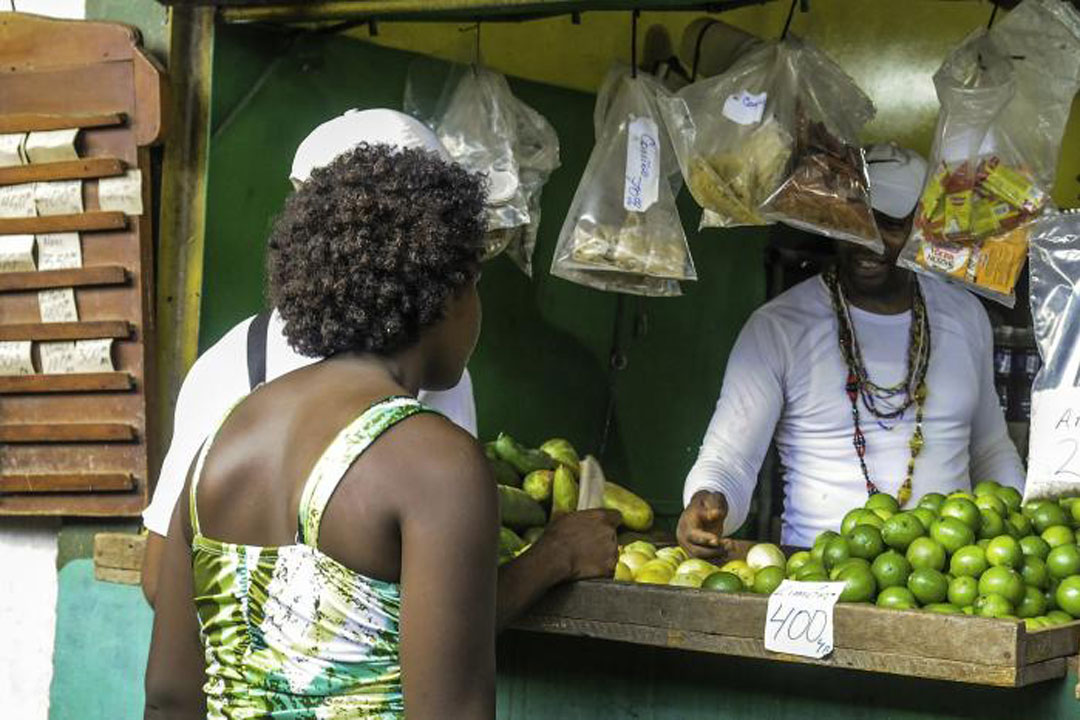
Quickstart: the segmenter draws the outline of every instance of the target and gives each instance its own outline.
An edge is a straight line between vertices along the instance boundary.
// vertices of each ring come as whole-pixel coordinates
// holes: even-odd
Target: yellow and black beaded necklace
[[[869,495],[881,492],[871,479],[865,460],[866,440],[861,428],[859,400],[879,422],[899,419],[910,407],[915,406],[915,426],[909,445],[911,453],[905,478],[897,494],[898,503],[902,508],[911,497],[915,462],[924,444],[922,423],[927,391],[926,376],[928,370],[931,346],[930,330],[925,303],[918,281],[913,280],[912,322],[910,327],[906,377],[894,386],[882,387],[872,382],[866,369],[853,324],[837,271],[833,268],[824,273],[824,281],[830,293],[833,309],[837,316],[839,343],[848,371],[845,389],[851,404],[854,428],[853,442]]]

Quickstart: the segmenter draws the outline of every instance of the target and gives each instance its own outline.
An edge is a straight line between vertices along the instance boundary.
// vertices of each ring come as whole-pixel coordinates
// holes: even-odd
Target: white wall
[[[49,692],[51,682],[58,582],[56,569],[58,522],[54,520],[28,520],[5,518],[0,520],[0,634],[6,639],[0,645],[0,717],[24,720],[48,720]],[[85,0],[0,0],[0,12],[13,10],[70,19],[85,18]]]
[[[52,16],[60,18],[81,19],[85,18],[85,0],[0,0],[0,11],[7,11],[16,10],[21,12]]]

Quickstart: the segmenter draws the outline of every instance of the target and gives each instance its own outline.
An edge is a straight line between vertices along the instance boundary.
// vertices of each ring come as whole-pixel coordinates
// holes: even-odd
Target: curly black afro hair
[[[361,144],[313,174],[286,202],[271,231],[268,247],[270,298],[285,321],[285,334],[291,346],[302,355],[325,358],[348,350],[389,355],[416,342],[421,332],[441,320],[449,297],[475,278],[483,246],[485,189],[483,176],[471,173],[429,151]]]

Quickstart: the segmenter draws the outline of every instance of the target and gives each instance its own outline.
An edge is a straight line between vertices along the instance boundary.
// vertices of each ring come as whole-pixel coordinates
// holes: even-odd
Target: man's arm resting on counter
[[[152,531],[148,531],[142,562],[140,584],[145,598],[152,608],[155,606],[162,555],[166,544],[166,538]]]

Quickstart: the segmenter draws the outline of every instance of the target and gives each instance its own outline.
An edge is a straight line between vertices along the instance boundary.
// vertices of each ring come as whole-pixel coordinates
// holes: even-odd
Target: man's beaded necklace
[[[905,478],[897,494],[898,503],[902,508],[911,497],[915,462],[924,444],[923,427],[923,415],[927,392],[926,376],[928,370],[931,345],[930,331],[925,302],[917,280],[913,284],[912,320],[909,337],[906,378],[892,387],[881,387],[871,381],[865,366],[846,299],[836,269],[831,269],[823,276],[830,293],[833,308],[837,316],[840,348],[848,369],[845,389],[851,404],[854,428],[853,443],[869,495],[881,492],[871,479],[865,460],[866,440],[861,428],[859,400],[883,427],[887,427],[882,421],[898,420],[910,407],[915,406],[915,427],[909,444],[911,453]]]

